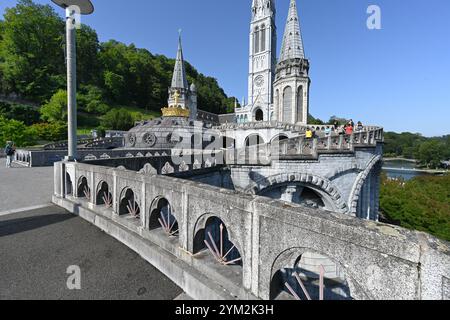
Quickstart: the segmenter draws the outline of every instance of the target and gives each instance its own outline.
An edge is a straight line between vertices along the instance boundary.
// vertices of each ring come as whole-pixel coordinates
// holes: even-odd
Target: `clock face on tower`
[[[264,79],[265,78],[261,75],[259,76],[257,76],[254,81],[255,81],[255,85],[260,88],[261,87],[263,87],[265,82]]]

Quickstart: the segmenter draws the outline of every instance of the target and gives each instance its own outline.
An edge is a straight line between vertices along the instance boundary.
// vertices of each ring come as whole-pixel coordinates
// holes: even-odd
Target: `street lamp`
[[[52,2],[66,10],[66,26],[67,64],[67,84],[68,106],[68,156],[65,160],[74,161],[77,159],[77,116],[76,93],[76,25],[77,21],[76,20],[78,15],[88,15],[94,13],[94,6],[90,0],[52,0]]]

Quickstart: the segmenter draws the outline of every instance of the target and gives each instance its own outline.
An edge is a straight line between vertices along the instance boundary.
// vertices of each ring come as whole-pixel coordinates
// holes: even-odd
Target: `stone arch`
[[[97,186],[96,193],[96,204],[99,205],[107,205],[107,203],[105,202],[112,201],[112,194],[109,187],[108,183],[104,181],[100,181]]]
[[[246,193],[257,195],[262,193],[266,190],[272,188],[286,184],[293,184],[298,183],[312,189],[321,195],[327,207],[332,211],[343,213],[348,213],[349,210],[345,201],[338,189],[329,179],[307,173],[292,173],[290,174],[280,174],[269,177],[265,177],[258,179],[245,189]]]
[[[339,177],[352,172],[356,172],[359,173],[364,170],[360,165],[350,163],[345,165],[329,171],[326,176],[330,178],[330,180],[334,180]]]
[[[73,195],[74,191],[73,183],[71,177],[71,175],[67,172],[66,172],[65,189],[65,194],[68,195]]]
[[[120,199],[119,204],[119,209],[118,213],[120,216],[125,215],[133,214],[136,212],[130,212],[130,209],[136,209],[136,211],[137,215],[135,216],[139,215],[140,213],[140,207],[136,195],[132,189],[128,187],[127,187],[122,190],[122,191],[119,198]]]
[[[173,211],[173,207],[167,198],[162,196],[158,196],[153,200],[148,213],[148,219],[146,219],[147,223],[146,228],[150,230],[158,229],[163,227],[160,222],[160,220],[169,225],[174,231],[178,229],[179,223],[178,225],[177,213]],[[162,215],[165,215],[163,220]]]
[[[84,176],[81,176],[78,181],[77,188],[77,197],[80,198],[86,198],[89,200],[90,200],[90,196],[91,190],[88,183],[88,179]]]
[[[245,146],[248,147],[264,144],[265,142],[262,136],[260,135],[255,133],[248,136],[245,140]]]
[[[229,217],[210,213],[206,213],[197,218],[192,234],[194,236],[193,247],[193,253],[195,254],[207,247],[200,243],[196,242],[202,234],[205,235],[204,233],[207,223],[209,219],[215,217],[219,219],[223,222],[226,227],[232,225],[232,221],[227,218]],[[242,253],[243,244],[239,236],[234,231],[234,230],[227,227],[228,237],[230,241],[234,244],[239,252]],[[244,259],[243,255],[241,259]]]
[[[206,246],[205,241],[209,243],[209,247],[213,249],[213,250],[217,248],[219,252],[221,252],[224,257],[225,255],[228,261],[240,260],[233,264],[236,265],[243,266],[243,257],[240,243],[234,236],[232,232],[227,228],[227,224],[219,217],[213,214],[205,214],[198,219],[194,230],[193,253],[196,254],[205,250],[209,250],[207,244]],[[224,226],[222,232],[220,230],[220,226]],[[222,240],[220,239],[222,234]]]
[[[358,203],[363,186],[367,178],[374,168],[378,165],[382,164],[382,156],[378,155],[373,157],[369,162],[365,170],[360,173],[352,188],[349,199],[348,207],[351,214],[356,216],[358,208]]]
[[[282,134],[279,134],[273,138],[272,139],[270,143],[272,144],[273,143],[278,142],[289,139],[289,138],[286,134],[280,133]]]
[[[301,278],[312,298],[317,298],[318,291],[312,292],[307,288],[312,286],[306,282],[312,279],[313,281],[319,272],[315,270],[322,262],[321,258],[324,261],[329,261],[336,265],[336,271],[325,268],[325,279],[332,279],[332,275],[335,274],[343,281],[339,283],[334,279],[328,282],[328,290],[330,290],[330,285],[342,285],[343,293],[345,295],[340,298],[336,297],[335,293],[325,290],[325,297],[340,299],[366,299],[367,295],[361,290],[362,287],[352,278],[345,262],[339,257],[329,252],[321,252],[313,249],[301,247],[292,247],[280,253],[275,259],[272,264],[270,272],[269,298],[274,300],[279,292],[284,289],[284,282],[292,283],[291,281],[297,282],[290,271],[294,271],[301,274]],[[312,263],[311,267],[306,267],[307,263],[302,258],[309,254],[309,259],[320,259],[316,262]],[[296,291],[301,296],[304,294],[299,285]],[[281,269],[286,272],[280,274]],[[327,280],[324,287],[327,289]]]

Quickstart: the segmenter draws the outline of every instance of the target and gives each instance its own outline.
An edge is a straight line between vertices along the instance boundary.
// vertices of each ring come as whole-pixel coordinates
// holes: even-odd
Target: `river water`
[[[430,175],[432,174],[422,172],[418,172],[413,170],[416,166],[414,162],[411,162],[403,160],[389,160],[385,162],[383,170],[389,178],[398,179],[402,178],[406,181],[410,180],[415,177],[425,175]]]

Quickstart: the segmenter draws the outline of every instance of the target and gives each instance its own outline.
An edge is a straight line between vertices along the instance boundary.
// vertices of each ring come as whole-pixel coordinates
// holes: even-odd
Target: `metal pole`
[[[68,107],[68,161],[74,161],[77,159],[77,115],[76,92],[76,39],[75,16],[75,12],[68,8],[66,11],[66,31],[67,53],[67,85]]]

